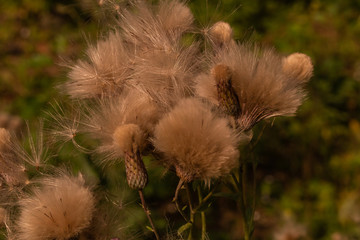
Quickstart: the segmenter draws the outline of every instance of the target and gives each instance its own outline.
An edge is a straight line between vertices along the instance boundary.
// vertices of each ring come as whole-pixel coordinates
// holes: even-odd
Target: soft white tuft
[[[174,167],[179,177],[186,181],[197,179],[208,181],[213,178],[217,178],[229,174],[232,169],[238,166],[238,162],[239,152],[237,148],[238,144],[238,137],[228,125],[228,120],[218,117],[209,110],[208,106],[196,99],[191,98],[180,101],[179,104],[160,121],[155,130],[153,143],[157,150],[165,154],[166,159],[164,163],[169,166]]]
[[[137,54],[141,54],[149,50],[157,50],[172,51],[174,46],[178,45],[184,32],[190,29],[193,19],[192,13],[186,5],[180,1],[162,0],[157,7],[151,6],[147,1],[132,1],[132,9],[124,10],[121,14],[121,20],[119,24],[121,26],[125,42],[130,46],[136,50]]]
[[[313,74],[313,65],[310,57],[304,54],[300,53],[294,53],[284,58],[283,59],[282,63],[283,69],[284,72],[289,75],[289,77],[293,78],[300,84],[307,83],[312,76]]]
[[[117,127],[114,132],[113,136],[114,144],[118,146],[121,150],[123,152],[123,156],[126,153],[135,153],[138,148],[144,146],[145,137],[143,132],[138,125],[132,124],[125,124]]]
[[[231,27],[228,23],[221,21],[217,22],[209,29],[209,37],[212,42],[215,46],[220,47],[224,45],[229,45],[229,43],[233,41],[233,31]]]
[[[158,17],[164,29],[171,35],[178,37],[184,32],[190,29],[194,19],[193,15],[190,9],[182,1],[176,0],[163,0],[159,2],[158,13]]]
[[[117,128],[123,125],[129,124],[133,124],[138,126],[143,134],[144,138],[152,134],[155,125],[160,117],[160,113],[155,103],[146,95],[137,91],[133,90],[120,96],[114,96],[109,99],[104,99],[88,106],[86,113],[80,127],[80,132],[88,133],[95,139],[99,141],[95,151],[102,156],[101,164],[110,164],[117,161],[124,156],[124,150],[119,147],[118,143],[114,142],[114,134]],[[139,146],[139,150],[145,148],[146,141],[142,140],[143,145]]]
[[[35,240],[40,240],[55,239],[64,240],[78,235],[82,231],[89,226],[92,218],[95,205],[95,201],[90,189],[84,186],[84,180],[81,178],[70,177],[65,175],[57,178],[46,178],[41,181],[42,187],[34,189],[30,197],[20,200],[20,215],[18,221],[18,227],[19,235],[18,239]]]
[[[180,99],[189,96],[193,95],[193,80],[198,69],[198,63],[196,57],[198,52],[196,43],[195,44],[187,48],[174,49],[174,52],[158,51],[150,51],[137,60],[137,64],[134,68],[135,73],[134,76],[134,85],[142,91],[147,93],[160,106],[164,108],[171,107]]]
[[[127,80],[131,74],[130,61],[130,56],[123,43],[119,32],[115,31],[110,33],[108,37],[97,42],[97,44],[89,47],[86,53],[88,60],[79,60],[75,63],[67,64],[71,71],[68,74],[70,80],[64,83],[63,86],[65,92],[73,98],[91,98],[121,92],[125,86]]]

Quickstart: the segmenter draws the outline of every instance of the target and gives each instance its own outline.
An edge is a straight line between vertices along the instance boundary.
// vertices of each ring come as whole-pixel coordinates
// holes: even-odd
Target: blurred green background
[[[280,118],[260,124],[254,131],[255,138],[262,133],[262,137],[250,153],[246,148],[243,155],[259,162],[257,177],[257,210],[255,214],[255,228],[254,239],[322,239],[341,240],[360,239],[360,52],[360,0],[337,0],[329,1],[307,0],[302,1],[288,0],[224,0],[220,2],[213,0],[189,0],[189,4],[200,23],[198,27],[206,27],[219,20],[227,21],[233,26],[236,39],[253,39],[265,45],[272,46],[285,55],[295,52],[307,53],[314,62],[314,76],[308,85],[308,98],[299,110],[296,117]],[[86,39],[94,40],[102,34],[105,16],[95,12],[96,6],[89,0],[72,1],[68,0],[16,0],[12,1],[0,0],[0,125],[17,128],[20,124],[18,118],[33,121],[49,108],[48,102],[62,99],[55,86],[66,79],[66,70],[59,65],[62,58],[82,58],[86,45]],[[216,204],[216,210],[208,213],[210,239],[240,239],[241,233],[240,216],[234,203],[220,199]],[[176,185],[176,177],[167,175],[161,179],[151,181],[145,192],[153,209],[161,209],[153,215],[161,219],[163,209],[171,199]],[[79,168],[96,168],[83,156],[71,163]],[[142,212],[127,210],[133,218],[127,218],[128,222],[147,221]],[[158,223],[168,232],[174,231],[177,226],[171,218]],[[150,175],[161,175],[162,170],[150,164]],[[129,202],[138,201],[135,195],[125,199]],[[174,225],[174,229],[169,228],[166,224]]]

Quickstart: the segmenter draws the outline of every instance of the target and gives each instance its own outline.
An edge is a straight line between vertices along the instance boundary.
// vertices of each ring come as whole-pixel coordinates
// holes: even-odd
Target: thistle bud
[[[236,118],[239,117],[241,111],[239,102],[238,97],[232,85],[231,78],[232,80],[232,73],[231,69],[227,66],[222,64],[219,64],[212,68],[212,74],[215,80],[216,84],[217,91],[219,104],[225,113]]]
[[[116,128],[113,137],[114,142],[119,148],[123,153],[125,160],[125,165],[127,180],[129,187],[133,189],[141,189],[145,187],[148,181],[148,175],[140,154],[141,147],[144,145],[144,141],[145,135],[138,125],[134,124],[125,124]]]
[[[132,154],[126,153],[125,158],[125,166],[126,172],[127,182],[130,188],[135,189],[142,189],[147,185],[148,181],[148,175],[145,167],[140,155],[140,154],[139,150],[134,154]]]
[[[304,83],[308,81],[312,76],[313,72],[313,66],[310,57],[304,54],[300,53],[294,53],[290,55],[283,59],[282,64],[283,71],[288,75],[292,77],[298,81],[298,83]]]
[[[209,33],[211,40],[213,41],[215,45],[221,47],[230,43],[233,38],[233,31],[231,27],[228,23],[222,21],[218,21],[220,22],[217,22],[210,28]]]

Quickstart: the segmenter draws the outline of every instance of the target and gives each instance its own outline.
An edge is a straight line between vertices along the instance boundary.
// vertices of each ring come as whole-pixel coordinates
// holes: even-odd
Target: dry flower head
[[[20,201],[20,215],[17,223],[18,229],[18,239],[35,240],[59,239],[63,240],[76,236],[82,231],[89,226],[92,218],[95,205],[95,201],[90,189],[84,185],[84,180],[80,177],[77,178],[64,175],[63,176],[41,179],[41,188],[35,188],[29,197],[25,198]]]
[[[161,152],[165,155],[164,163],[169,166],[175,168],[178,175],[183,180],[188,182],[196,179],[200,179],[208,182],[213,178],[217,178],[229,174],[232,169],[237,167],[238,163],[239,152],[237,148],[238,142],[238,137],[228,125],[228,121],[224,118],[220,118],[210,111],[207,105],[194,98],[191,98],[180,101],[177,106],[162,119],[160,121],[155,130],[153,143],[157,150]]]
[[[307,83],[312,76],[313,74],[313,67],[312,62],[310,57],[304,54],[300,53],[294,53],[284,58],[283,59],[282,65],[283,67],[283,71],[291,77],[300,84]]]
[[[229,45],[233,40],[233,31],[231,27],[228,23],[222,21],[218,21],[220,22],[217,22],[208,30],[210,39],[213,43],[215,46],[220,47]]]
[[[227,66],[232,72],[231,84],[239,101],[240,110],[240,114],[237,120],[240,129],[244,131],[249,130],[258,122],[264,119],[276,116],[286,116],[293,115],[301,104],[305,96],[303,85],[283,70],[283,59],[272,49],[259,47],[248,43],[242,44],[231,44],[228,48],[220,49],[213,58],[211,68],[221,65]],[[202,97],[209,99],[219,105],[219,101],[218,96],[212,94],[216,92],[216,81],[213,74],[202,74],[197,78],[196,91]],[[295,77],[301,76],[299,74]]]

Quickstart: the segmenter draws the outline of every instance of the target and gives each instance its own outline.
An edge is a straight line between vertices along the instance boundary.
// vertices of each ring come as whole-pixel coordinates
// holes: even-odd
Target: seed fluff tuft
[[[174,167],[179,177],[185,181],[189,182],[195,179],[200,179],[208,182],[213,178],[217,178],[229,174],[232,169],[238,167],[238,162],[239,152],[237,148],[238,144],[238,137],[228,125],[228,121],[224,118],[220,118],[210,111],[207,105],[194,98],[190,98],[181,101],[177,106],[162,119],[160,121],[155,130],[153,142],[156,149],[165,155],[164,163],[170,167]]]
[[[82,177],[72,177],[64,175],[57,177],[45,178],[40,181],[42,187],[35,187],[29,197],[20,200],[20,214],[18,224],[19,239],[34,240],[38,240],[57,239],[62,240],[69,239],[76,236],[89,226],[92,218],[95,207],[95,200],[89,188],[85,187],[84,181]]]

